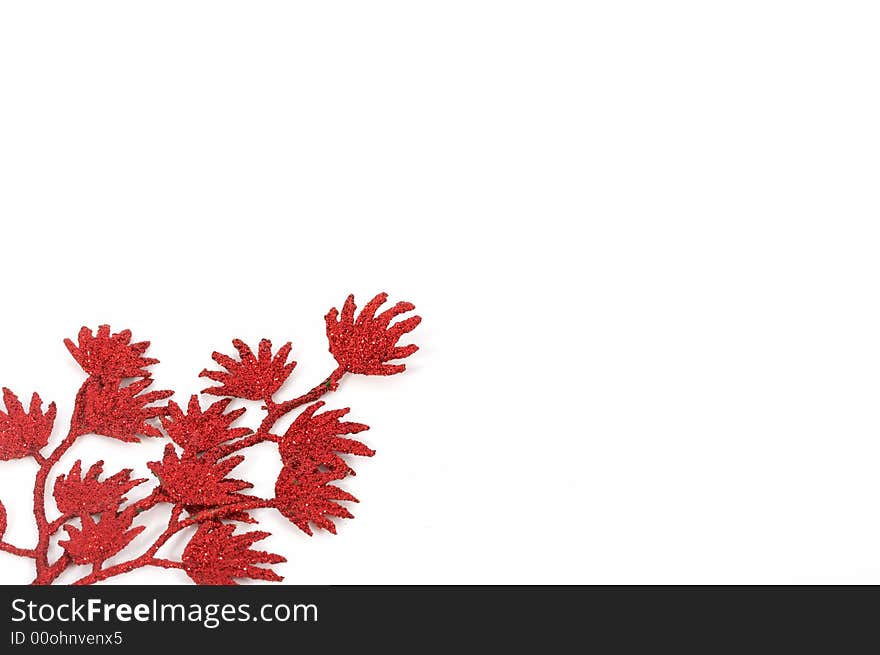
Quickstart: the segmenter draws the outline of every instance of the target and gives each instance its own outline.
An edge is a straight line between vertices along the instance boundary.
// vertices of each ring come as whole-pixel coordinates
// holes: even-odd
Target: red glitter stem
[[[66,514],[59,517],[50,523],[48,525],[48,531],[49,535],[53,535],[62,527],[64,523],[72,517]]]
[[[49,585],[60,575],[71,561],[69,556],[65,553],[60,556],[58,560],[38,574],[37,576],[31,584],[34,585]]]
[[[273,403],[270,398],[267,402],[267,407],[269,411],[258,432],[268,432],[281,417],[294,409],[319,399],[329,391],[335,390],[346,371],[342,366],[338,366],[326,379],[305,394],[281,403]]]
[[[159,488],[160,487],[155,487],[149,496],[146,497],[133,503],[135,510],[138,514],[151,509],[163,501]]]
[[[38,532],[38,541],[35,549],[36,573],[34,584],[48,584],[59,574],[60,570],[52,577],[55,567],[49,567],[48,556],[48,548],[50,536],[60,527],[48,522],[45,511],[45,489],[47,480],[52,468],[82,433],[80,427],[80,419],[85,409],[85,393],[89,381],[87,380],[80,388],[76,395],[75,403],[68,434],[46,459],[38,453],[34,457],[41,464],[35,479],[34,496],[34,511]],[[63,558],[54,564],[59,564]]]
[[[212,451],[212,456],[216,457],[216,459],[220,459],[232,453],[266,441],[277,441],[276,436],[266,432],[258,431],[242,439],[219,446]]]
[[[17,547],[4,541],[0,540],[0,550],[15,555],[22,557],[36,558],[36,554],[34,550]]]
[[[68,434],[47,458],[38,453],[33,456],[41,464],[35,479],[34,496],[34,510],[38,531],[38,541],[34,550],[36,565],[36,577],[33,584],[50,584],[64,569],[70,560],[64,554],[50,567],[48,560],[48,547],[50,538],[60,527],[67,517],[61,517],[49,524],[45,512],[45,489],[47,480],[52,468],[82,434],[81,418],[85,410],[85,394],[90,380],[86,380],[77,392]]]

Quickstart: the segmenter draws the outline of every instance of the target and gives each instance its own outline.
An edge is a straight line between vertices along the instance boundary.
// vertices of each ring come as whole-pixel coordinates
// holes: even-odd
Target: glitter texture
[[[121,387],[116,381],[104,385],[98,378],[86,384],[84,396],[85,400],[79,426],[82,434],[95,433],[128,442],[139,442],[138,436],[161,437],[162,433],[156,426],[150,423],[150,419],[163,416],[168,412],[166,406],[156,406],[150,404],[172,397],[173,391],[168,390],[143,392],[153,383],[151,379],[145,378]]]
[[[280,348],[277,354],[273,357],[271,351],[272,346],[271,341],[264,339],[260,341],[256,358],[248,345],[237,339],[232,343],[240,355],[240,361],[218,352],[213,353],[212,358],[228,371],[215,371],[203,370],[200,376],[222,383],[221,385],[204,389],[202,393],[221,396],[229,396],[253,400],[264,400],[272,397],[292,373],[297,363],[293,361],[287,364],[287,358],[291,352],[292,344],[288,342]]]
[[[59,511],[66,516],[81,516],[85,514],[97,514],[107,511],[114,511],[125,502],[127,492],[148,480],[144,478],[131,480],[132,469],[125,469],[101,481],[99,477],[103,472],[103,461],[98,461],[91,466],[83,477],[81,467],[81,461],[77,460],[68,474],[59,476],[55,482],[53,493]]]
[[[45,457],[41,451],[48,446],[57,412],[54,402],[45,407],[39,395],[34,392],[27,412],[13,391],[3,388],[4,412],[0,410],[0,461],[30,457],[38,463],[33,506],[38,538],[32,549],[5,542],[6,508],[0,501],[0,550],[35,561],[35,584],[52,584],[71,564],[88,565],[91,570],[72,584],[90,584],[146,566],[181,570],[197,584],[234,584],[242,578],[277,581],[282,578],[266,566],[286,561],[282,556],[251,548],[270,534],[259,530],[236,534],[235,522],[256,523],[255,509],[275,509],[308,536],[317,528],[336,534],[335,519],[354,517],[344,504],[359,501],[335,483],[355,474],[347,456],[374,456],[374,450],[349,436],[369,429],[365,424],[344,420],[350,409],[326,409],[320,398],[336,389],[346,374],[391,375],[406,370],[400,361],[416,352],[416,345],[397,345],[400,338],[420,324],[418,315],[393,321],[415,307],[403,301],[378,314],[388,295],[381,293],[369,301],[357,317],[353,295],[325,316],[329,348],[338,365],[328,376],[302,395],[276,402],[275,396],[295,370],[290,341],[273,353],[271,340],[262,339],[254,350],[238,338],[232,341],[239,358],[214,352],[212,358],[223,370],[203,370],[200,375],[218,383],[201,393],[223,397],[205,406],[195,394],[184,408],[169,399],[174,392],[154,389],[150,368],[159,361],[145,355],[150,342],[133,342],[129,329],[113,333],[108,325],[80,329],[76,343],[66,338],[65,345],[87,376],[75,398],[67,435]],[[154,484],[148,494],[131,502],[127,495],[149,479],[132,477],[133,468],[105,475],[102,460],[85,467],[81,459],[53,481],[52,492],[59,515],[50,521],[45,495],[53,468],[80,436],[94,434],[134,443],[142,437],[168,438],[161,460],[146,463]],[[229,476],[245,458],[243,450],[260,443],[275,443],[282,465],[271,499],[247,494],[253,483]],[[124,552],[157,514],[150,511],[160,506],[171,508],[165,528],[144,551],[127,559]],[[229,410],[233,397],[261,402],[265,414],[255,428],[236,424],[250,413],[243,408]],[[188,529],[190,535],[179,559],[160,554],[173,536]],[[303,407],[283,435],[273,431],[278,420]],[[56,541],[63,553],[50,562],[50,545]]]
[[[208,521],[201,524],[183,552],[182,561],[184,570],[197,584],[210,585],[223,585],[234,584],[234,578],[247,578],[274,581],[282,581],[281,577],[269,569],[253,565],[286,562],[285,558],[275,554],[251,549],[252,544],[269,536],[269,532],[257,531],[234,535],[234,526],[212,521]]]
[[[325,404],[319,401],[306,408],[291,425],[279,443],[279,451],[285,465],[296,466],[310,464],[315,467],[323,466],[333,471],[340,471],[354,476],[354,471],[338,453],[372,457],[376,453],[359,441],[346,438],[339,435],[359,433],[370,428],[364,424],[338,420],[350,412],[349,408],[329,411],[319,414],[315,412]]]
[[[309,525],[311,523],[336,535],[336,526],[329,517],[346,518],[354,518],[350,511],[335,501],[359,502],[357,498],[329,482],[340,480],[346,476],[346,471],[330,470],[324,471],[310,463],[296,463],[283,467],[275,486],[277,509],[295,525],[311,537],[313,533]]]
[[[400,337],[414,329],[421,321],[420,316],[413,316],[389,327],[390,321],[399,315],[414,309],[414,305],[407,302],[400,302],[377,316],[375,312],[387,299],[387,294],[381,293],[365,305],[359,316],[355,319],[355,304],[353,295],[348,295],[340,314],[335,307],[325,317],[330,350],[342,369],[348,372],[371,375],[390,375],[405,371],[405,364],[390,364],[386,362],[407,357],[418,350],[416,345],[396,346]]]
[[[64,340],[65,345],[84,371],[92,377],[104,382],[117,382],[124,378],[150,377],[147,367],[159,362],[155,359],[143,357],[143,353],[148,349],[150,342],[131,343],[131,332],[127,330],[111,335],[109,325],[102,325],[94,335],[86,326],[81,329],[78,336],[78,346],[69,339]]]
[[[36,454],[42,448],[46,446],[53,427],[56,411],[55,403],[50,404],[46,412],[42,412],[42,401],[36,392],[32,396],[29,412],[25,412],[21,403],[15,394],[4,387],[2,393],[7,412],[0,412],[0,460],[12,460]]]
[[[224,413],[232,399],[222,399],[212,404],[203,412],[197,395],[192,395],[185,414],[174,401],[169,401],[167,416],[162,417],[161,424],[170,438],[183,449],[185,454],[197,454],[208,450],[221,444],[251,434],[251,429],[244,427],[234,428],[230,425],[247,411],[243,408]]]
[[[75,563],[96,565],[100,566],[105,560],[119,552],[141,532],[146,528],[142,525],[131,527],[137,509],[130,506],[121,512],[107,511],[102,512],[97,523],[89,513],[81,515],[81,529],[70,525],[63,526],[69,536],[68,540],[58,542]]]
[[[244,455],[237,455],[220,460],[208,456],[186,455],[178,457],[173,445],[169,444],[165,446],[164,456],[161,462],[150,462],[148,466],[160,481],[160,490],[175,502],[184,505],[196,505],[210,507],[230,504],[247,499],[239,491],[253,487],[251,483],[226,477],[230,471],[244,461]]]

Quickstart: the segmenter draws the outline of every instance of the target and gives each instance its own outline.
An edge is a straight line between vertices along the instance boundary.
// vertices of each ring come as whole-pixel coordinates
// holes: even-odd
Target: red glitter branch
[[[268,565],[286,561],[282,556],[251,548],[270,534],[260,530],[239,532],[236,523],[255,524],[252,510],[274,508],[309,536],[314,527],[336,533],[334,518],[353,518],[344,504],[358,499],[332,483],[355,473],[344,456],[373,456],[374,450],[347,436],[369,429],[364,424],[340,420],[350,412],[348,408],[323,411],[322,396],[337,389],[345,374],[390,375],[405,371],[405,364],[394,362],[415,353],[416,345],[397,346],[399,339],[418,325],[421,317],[412,316],[391,324],[395,318],[415,308],[404,301],[377,315],[388,295],[379,293],[357,315],[353,295],[347,298],[340,311],[334,308],[326,316],[327,337],[337,366],[323,381],[301,396],[279,401],[274,398],[296,368],[289,341],[273,353],[271,341],[262,339],[255,350],[239,339],[233,341],[238,358],[216,352],[211,355],[221,370],[204,370],[200,375],[216,383],[201,393],[221,397],[203,408],[199,396],[192,396],[184,408],[169,399],[174,392],[153,390],[150,368],[159,361],[145,356],[150,342],[132,342],[130,330],[113,333],[107,325],[94,332],[83,327],[76,342],[65,340],[66,346],[88,377],[77,392],[67,434],[47,457],[41,452],[49,443],[57,411],[53,402],[44,409],[40,395],[33,393],[27,411],[13,391],[3,388],[5,411],[0,411],[0,461],[32,457],[38,466],[35,478],[33,510],[38,541],[32,550],[3,541],[7,526],[6,509],[0,501],[0,551],[35,561],[35,584],[51,584],[73,564],[91,568],[72,584],[90,584],[146,566],[182,570],[197,584],[235,584],[238,579],[282,580]],[[46,512],[46,487],[53,468],[81,435],[96,434],[130,443],[146,438],[169,438],[162,460],[147,463],[157,484],[146,497],[128,503],[127,492],[149,480],[131,477],[132,468],[105,475],[103,460],[86,465],[78,459],[69,471],[55,477],[52,492],[60,516],[50,521]],[[263,442],[275,443],[282,463],[273,498],[261,498],[243,493],[254,486],[248,481],[229,477],[245,458],[241,451]],[[125,558],[130,542],[147,527],[136,522],[140,516],[163,503],[171,506],[167,527],[141,555]],[[265,414],[256,430],[233,425],[247,410],[228,410],[234,398],[262,401]],[[187,528],[195,528],[178,559],[157,556],[171,538]],[[283,435],[272,432],[279,419],[305,406]],[[63,553],[55,562],[49,562],[49,546],[57,533]]]

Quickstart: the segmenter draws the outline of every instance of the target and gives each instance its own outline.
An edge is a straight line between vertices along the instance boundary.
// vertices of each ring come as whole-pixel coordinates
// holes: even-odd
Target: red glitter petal
[[[32,395],[29,411],[25,412],[21,403],[15,394],[4,387],[2,391],[6,412],[0,411],[0,460],[12,460],[36,454],[46,445],[52,430],[56,413],[55,403],[49,405],[46,412],[42,412],[42,402],[37,392]]]
[[[227,474],[244,460],[244,456],[238,455],[217,461],[208,456],[185,455],[179,458],[172,444],[166,444],[163,461],[147,463],[160,482],[161,489],[175,502],[183,505],[218,506],[238,502],[247,497],[237,492],[254,486],[246,481],[226,478]]]
[[[419,349],[414,344],[397,348],[396,343],[404,334],[413,330],[421,322],[421,317],[413,316],[388,327],[392,319],[415,308],[410,302],[400,302],[376,317],[375,312],[387,299],[387,294],[381,293],[372,299],[363,309],[359,317],[354,320],[355,306],[353,295],[349,295],[340,314],[334,307],[325,317],[330,350],[340,366],[348,372],[372,375],[391,375],[405,370],[405,364],[387,364],[387,362],[407,357]]]
[[[131,333],[128,329],[111,335],[109,325],[102,325],[94,335],[87,327],[82,327],[78,336],[78,346],[66,338],[64,342],[70,352],[86,373],[105,382],[116,381],[124,378],[147,377],[151,374],[145,369],[159,361],[142,356],[149,346],[149,342],[130,343]]]
[[[130,527],[136,512],[132,506],[120,513],[104,512],[96,523],[90,515],[86,514],[81,517],[82,528],[77,528],[71,525],[63,526],[70,537],[58,542],[77,564],[99,564],[120,551],[143,530],[145,526]]]
[[[338,470],[354,476],[354,471],[337,453],[349,454],[369,457],[376,453],[360,441],[344,438],[339,435],[359,433],[370,428],[365,424],[350,422],[345,422],[338,420],[350,412],[349,408],[334,410],[316,414],[317,410],[323,406],[324,402],[316,402],[305,409],[291,425],[279,443],[279,451],[285,463],[295,466],[308,463],[324,466],[331,470]]]
[[[336,525],[327,517],[354,518],[348,509],[334,501],[360,502],[353,495],[329,483],[346,477],[345,471],[322,471],[317,467],[309,465],[291,466],[284,466],[276,482],[275,490],[278,510],[294,524],[309,535],[313,535],[309,522],[336,535]]]
[[[274,395],[292,373],[297,363],[294,361],[286,362],[293,346],[289,342],[282,346],[273,358],[271,351],[272,345],[268,339],[261,340],[258,349],[258,355],[255,357],[249,346],[237,338],[232,344],[238,350],[241,360],[237,361],[229,356],[216,352],[211,356],[227,372],[203,370],[199,375],[220,383],[220,386],[205,388],[202,393],[223,396],[229,396],[253,400],[268,400]]]
[[[84,390],[84,408],[79,426],[83,434],[91,433],[100,434],[128,442],[139,442],[138,435],[150,437],[161,437],[163,432],[147,421],[167,414],[167,406],[152,406],[151,404],[168,398],[173,395],[173,391],[150,391],[142,394],[152,383],[152,379],[144,378],[125,386],[119,386],[115,383],[106,385],[96,378],[86,383]]]
[[[182,560],[184,570],[196,583],[206,585],[229,585],[236,584],[235,579],[247,578],[280,582],[283,578],[267,568],[259,567],[253,565],[279,563],[287,561],[282,556],[249,548],[253,544],[271,535],[267,532],[257,531],[234,535],[234,526],[217,522],[207,522],[200,525],[183,552]]]
[[[91,466],[83,477],[81,467],[81,461],[77,460],[68,474],[59,476],[56,480],[53,491],[58,508],[64,515],[79,516],[86,514],[95,514],[110,510],[115,512],[125,500],[125,494],[135,487],[147,481],[146,479],[129,479],[133,469],[124,469],[100,482],[99,478],[102,473],[103,461],[98,461]]]
[[[231,424],[245,413],[245,409],[241,408],[228,413],[224,413],[232,399],[221,399],[210,405],[207,410],[202,411],[197,395],[192,395],[185,414],[174,401],[168,402],[168,415],[160,420],[169,437],[176,443],[183,448],[185,453],[199,453],[231,440],[236,439],[251,433],[250,428],[230,428]]]

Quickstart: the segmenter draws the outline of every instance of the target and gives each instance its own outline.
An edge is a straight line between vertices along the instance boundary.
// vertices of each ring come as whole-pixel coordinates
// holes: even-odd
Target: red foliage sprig
[[[235,584],[238,579],[281,580],[279,575],[266,566],[287,561],[279,555],[251,548],[270,534],[261,530],[236,533],[235,522],[255,523],[252,510],[274,508],[309,536],[317,528],[336,533],[335,519],[353,517],[344,504],[358,499],[334,483],[355,474],[347,455],[372,456],[375,451],[349,436],[369,429],[365,424],[342,420],[349,408],[325,410],[321,397],[337,388],[345,374],[388,375],[404,371],[401,361],[417,350],[416,345],[397,345],[400,338],[420,324],[418,315],[392,322],[415,307],[403,301],[376,315],[388,297],[383,292],[372,299],[357,316],[353,295],[325,316],[329,349],[338,365],[324,380],[302,395],[276,402],[275,398],[296,367],[289,341],[273,353],[271,340],[262,339],[255,350],[239,339],[232,341],[238,357],[213,352],[212,358],[224,370],[204,370],[200,375],[218,383],[201,393],[222,397],[203,408],[198,396],[192,396],[185,409],[170,399],[174,392],[153,389],[151,367],[159,361],[145,355],[150,342],[133,342],[130,330],[113,333],[108,325],[80,329],[76,343],[66,338],[65,345],[87,376],[76,396],[67,436],[45,457],[41,451],[48,446],[57,412],[53,402],[44,409],[41,397],[34,392],[27,411],[14,393],[3,388],[4,411],[0,411],[0,461],[30,457],[37,461],[33,508],[38,536],[35,548],[20,548],[4,540],[7,525],[6,508],[0,501],[0,550],[35,561],[35,584],[52,584],[71,564],[88,565],[92,570],[73,584],[90,584],[145,566],[181,569],[197,584]],[[126,494],[149,480],[132,477],[132,468],[104,476],[102,460],[90,464],[84,474],[81,460],[55,479],[52,490],[59,517],[48,520],[45,492],[53,468],[81,435],[96,434],[127,442],[138,442],[140,437],[169,438],[161,460],[147,463],[156,483],[147,497],[130,503]],[[254,486],[248,481],[229,476],[245,458],[243,450],[262,441],[276,444],[282,466],[275,483],[275,497],[265,499],[245,493]],[[124,553],[147,525],[137,522],[142,513],[162,504],[171,506],[167,527],[140,555],[126,559]],[[255,429],[235,424],[248,413],[244,408],[228,409],[234,398],[261,401],[266,414]],[[178,560],[156,556],[173,535],[190,528],[195,529]],[[305,406],[282,435],[272,431],[282,416]],[[50,562],[49,545],[63,527],[66,537],[57,541],[64,553]]]

